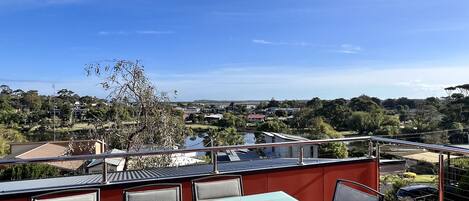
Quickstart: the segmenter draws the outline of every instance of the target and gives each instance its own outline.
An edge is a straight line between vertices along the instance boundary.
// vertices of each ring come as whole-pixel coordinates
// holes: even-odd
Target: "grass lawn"
[[[211,125],[195,124],[187,124],[184,126],[194,129],[206,129],[213,128],[215,129],[219,127]]]
[[[344,136],[351,135],[355,135],[358,133],[354,131],[340,131],[339,133],[343,135]]]
[[[435,175],[417,175],[417,176],[414,181],[416,183],[432,183],[436,181],[437,176]]]
[[[414,178],[416,179],[408,179],[412,182],[410,183],[435,183],[437,176],[435,175],[418,175]],[[383,176],[381,176],[380,179],[382,181],[384,181],[385,177]],[[394,182],[394,179],[391,179],[387,182]]]

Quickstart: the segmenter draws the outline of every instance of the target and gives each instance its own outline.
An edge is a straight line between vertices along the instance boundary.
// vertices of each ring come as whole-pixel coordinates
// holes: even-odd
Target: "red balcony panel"
[[[331,201],[336,179],[347,179],[359,182],[374,188],[376,188],[376,181],[377,177],[376,166],[376,161],[371,159],[364,159],[362,160],[357,160],[296,166],[281,168],[273,168],[249,171],[235,172],[231,172],[228,174],[239,174],[243,175],[243,182],[245,194],[247,195],[277,191],[283,191],[291,195],[301,201]],[[185,178],[158,180],[160,181],[147,181],[143,182],[135,181],[131,183],[115,184],[100,186],[101,190],[101,201],[119,201],[123,200],[123,189],[136,186],[153,183],[181,183],[183,187],[182,193],[184,201],[192,201],[192,195],[191,180],[198,177],[183,177]],[[0,200],[11,201],[29,201],[31,195],[42,194],[38,192],[33,193],[27,193],[15,194],[1,197]]]
[[[296,169],[285,171],[273,172],[268,174],[268,192],[279,191],[283,191],[299,200],[323,200],[323,186],[324,182],[323,177],[324,167],[318,167],[314,168]]]
[[[244,192],[246,195],[259,194],[259,193],[268,192],[268,183],[269,175],[267,174],[261,174],[255,173],[253,174],[247,174],[243,175],[243,178]]]
[[[368,186],[376,190],[377,172],[376,174],[377,167],[377,162],[373,161],[366,163],[355,163],[336,165],[332,166],[328,166],[324,168],[324,200],[328,201],[332,200],[334,190],[337,179],[346,179],[358,182]]]

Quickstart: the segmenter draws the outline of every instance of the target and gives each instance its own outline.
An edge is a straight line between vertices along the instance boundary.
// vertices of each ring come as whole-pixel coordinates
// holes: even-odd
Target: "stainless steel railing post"
[[[219,174],[218,166],[217,157],[217,151],[211,151],[212,162],[213,168],[213,172],[211,173],[215,174]]]
[[[371,158],[373,157],[373,152],[374,148],[373,145],[373,141],[371,140],[369,140],[369,148],[368,146],[369,149],[368,150],[369,154],[368,152],[368,157]]]
[[[377,180],[376,183],[377,191],[380,191],[380,146],[378,142],[376,142],[376,171],[377,178],[375,179]]]
[[[444,201],[444,157],[443,153],[440,153],[439,156],[439,179],[438,177],[439,185],[439,189],[438,187],[439,193],[439,201]]]
[[[298,161],[298,165],[304,165],[304,146],[299,146]]]
[[[102,173],[102,182],[100,183],[104,184],[107,184],[108,183],[107,176],[107,171],[108,167],[106,162],[106,158],[103,158]]]

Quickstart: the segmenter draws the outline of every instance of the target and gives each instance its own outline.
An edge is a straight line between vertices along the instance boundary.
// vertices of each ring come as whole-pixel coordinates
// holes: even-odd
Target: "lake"
[[[183,146],[187,149],[202,148],[206,147],[203,143],[203,138],[197,136],[195,139],[191,137],[187,137],[185,140],[185,145]],[[244,137],[244,144],[255,144],[255,137],[254,133],[252,133],[246,132],[248,133],[243,133]]]

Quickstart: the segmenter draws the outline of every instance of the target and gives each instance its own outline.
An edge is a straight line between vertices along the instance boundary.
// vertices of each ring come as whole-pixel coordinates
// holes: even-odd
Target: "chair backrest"
[[[153,184],[138,186],[130,188],[124,189],[124,200],[127,201],[182,201],[182,184],[164,183],[160,183],[158,184]]]
[[[31,201],[99,201],[100,199],[100,189],[94,188],[90,188],[86,189],[73,189],[60,191],[52,192],[44,194],[33,196],[31,197]]]
[[[336,183],[336,186],[334,194],[333,201],[381,201],[384,199],[384,195],[377,191],[369,187],[359,183],[352,181],[339,179]]]
[[[242,176],[238,175],[216,175],[218,176],[213,176],[192,180],[193,200],[196,201],[201,201],[220,198],[233,197],[243,196]]]

